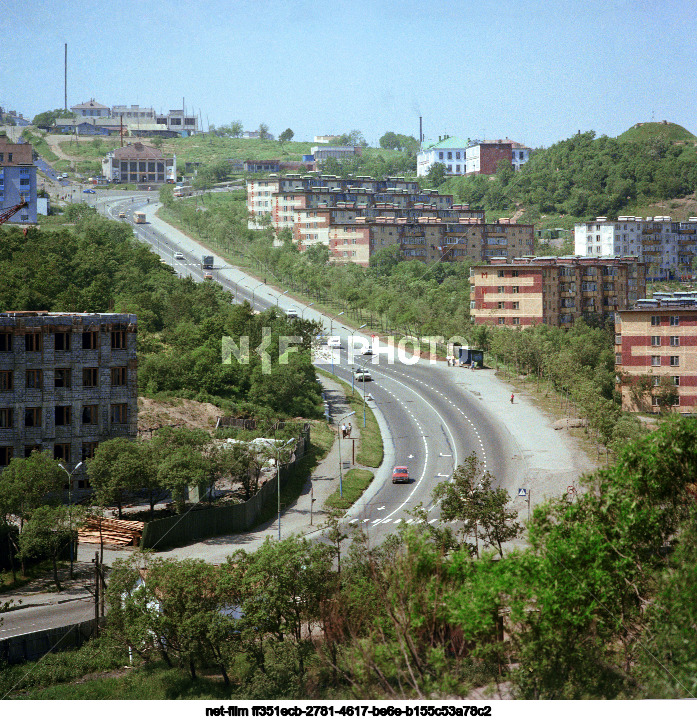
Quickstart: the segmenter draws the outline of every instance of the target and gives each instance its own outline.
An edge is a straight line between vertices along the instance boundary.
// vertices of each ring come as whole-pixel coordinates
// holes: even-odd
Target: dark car
[[[392,483],[409,482],[409,474],[407,466],[396,466],[393,470],[392,479]]]
[[[86,189],[82,191],[85,194],[96,194],[96,191],[93,189]]]

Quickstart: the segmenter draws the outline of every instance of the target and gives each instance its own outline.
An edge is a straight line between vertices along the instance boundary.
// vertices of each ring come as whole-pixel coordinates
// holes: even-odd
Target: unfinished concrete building
[[[31,312],[0,312],[0,468],[6,466],[13,457],[26,457],[34,450],[48,450],[71,473],[80,462],[90,459],[100,442],[115,437],[135,437],[137,433],[137,398],[136,315],[130,314]],[[83,489],[87,484],[84,464],[72,475],[74,487]]]

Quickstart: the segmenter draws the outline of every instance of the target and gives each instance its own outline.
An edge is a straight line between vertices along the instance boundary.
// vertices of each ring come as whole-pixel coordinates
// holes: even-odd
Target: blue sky
[[[238,120],[250,131],[265,122],[275,135],[291,127],[297,140],[311,140],[316,135],[360,129],[372,146],[388,130],[417,136],[419,115],[423,115],[425,136],[509,137],[534,147],[547,146],[580,130],[615,136],[637,122],[667,119],[697,133],[694,99],[697,95],[697,14],[690,0],[525,2],[521,0],[475,1],[345,0],[210,0],[205,3],[176,0],[33,0],[3,4],[3,38],[0,44],[0,105],[31,117],[38,112],[63,106],[63,43],[68,42],[68,106],[94,98],[105,105],[136,104],[162,110],[181,108],[183,97],[188,111],[200,112],[204,122],[219,125]]]

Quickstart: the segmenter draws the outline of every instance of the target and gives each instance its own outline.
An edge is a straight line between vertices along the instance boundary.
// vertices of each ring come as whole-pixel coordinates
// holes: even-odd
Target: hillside
[[[659,122],[650,122],[638,123],[617,137],[617,140],[624,142],[642,142],[656,138],[661,138],[672,143],[693,143],[697,142],[697,137],[680,125],[666,121]]]

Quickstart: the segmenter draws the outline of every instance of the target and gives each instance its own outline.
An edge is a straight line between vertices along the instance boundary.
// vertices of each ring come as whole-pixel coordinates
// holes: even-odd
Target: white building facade
[[[670,216],[641,217],[633,216],[619,216],[616,222],[600,216],[593,221],[574,225],[575,255],[587,257],[634,255],[647,264],[647,280],[657,280],[686,279],[692,275],[692,261],[697,253],[697,217],[692,217],[686,222],[673,222]]]

